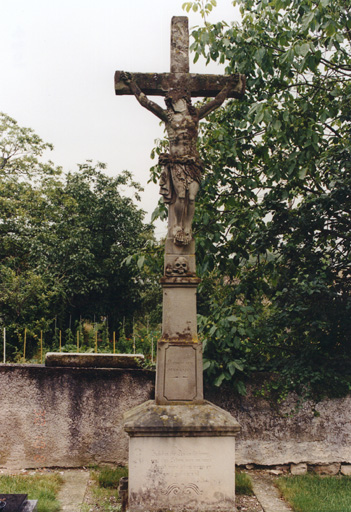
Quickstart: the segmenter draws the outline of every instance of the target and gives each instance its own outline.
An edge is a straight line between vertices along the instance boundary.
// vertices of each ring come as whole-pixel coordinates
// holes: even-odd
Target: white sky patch
[[[2,67],[0,86],[0,110],[17,120],[20,126],[32,128],[44,141],[54,144],[55,149],[46,156],[66,171],[77,170],[77,164],[89,159],[108,163],[107,174],[115,175],[126,169],[145,187],[141,207],[148,213],[147,221],[158,202],[158,185],[148,183],[149,169],[154,162],[149,158],[156,139],[163,136],[163,131],[157,118],[141,107],[132,96],[117,97],[114,93],[114,71],[121,70],[136,72],[168,72],[169,66],[171,17],[175,15],[188,15],[190,27],[202,24],[199,13],[185,13],[181,7],[185,0],[66,0],[2,0],[1,11],[0,51]],[[232,5],[232,0],[217,0],[218,5],[208,19],[212,22],[223,20],[230,22],[238,19],[238,12]],[[196,65],[191,65],[191,72],[223,73],[223,68],[214,64],[208,68],[199,60]],[[167,227],[159,222],[156,229],[156,236],[164,236]]]

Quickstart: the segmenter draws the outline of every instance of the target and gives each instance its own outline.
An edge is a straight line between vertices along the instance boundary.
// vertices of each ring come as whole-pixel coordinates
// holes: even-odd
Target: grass
[[[118,466],[114,468],[110,467],[106,467],[100,468],[94,475],[94,479],[98,482],[99,487],[106,488],[111,488],[118,489],[119,482],[120,478],[128,476],[128,469],[125,467],[120,467]]]
[[[277,481],[277,485],[283,496],[294,508],[294,512],[351,512],[351,478],[347,477],[321,477],[317,475],[303,475],[299,476],[282,477]]]
[[[63,481],[61,476],[56,474],[51,474],[49,475],[0,475],[0,492],[3,494],[28,494],[28,499],[38,500],[38,512],[58,512],[60,509],[60,505],[56,498],[58,492],[61,486]]]
[[[105,512],[119,512],[121,508],[118,491],[119,482],[120,478],[128,476],[128,469],[125,467],[95,467],[91,473],[91,477],[94,483],[89,490],[89,503],[84,504],[80,512],[88,512],[93,508],[94,511]]]
[[[237,470],[235,477],[235,490],[236,494],[245,495],[253,495],[253,490],[251,478],[245,473],[238,471]]]

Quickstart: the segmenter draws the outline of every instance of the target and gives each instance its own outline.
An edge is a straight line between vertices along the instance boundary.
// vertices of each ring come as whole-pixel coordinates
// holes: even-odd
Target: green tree
[[[5,176],[14,178],[25,177],[32,177],[36,175],[53,174],[60,171],[53,166],[52,162],[44,163],[40,161],[44,151],[53,149],[52,144],[46,143],[30,128],[20,127],[16,121],[5,113],[0,112],[0,178]]]
[[[351,354],[348,340],[351,329],[350,313],[351,143],[351,21],[349,8],[344,0],[238,0],[242,18],[241,23],[207,23],[193,31],[195,60],[200,56],[226,64],[226,73],[243,72],[247,78],[246,96],[242,101],[231,101],[202,125],[200,148],[207,170],[197,208],[197,237],[200,271],[205,275],[212,271],[218,292],[211,294],[201,324],[206,343],[205,354],[207,371],[216,384],[236,378],[241,367],[275,370],[285,377],[286,385],[305,390],[312,384],[316,390],[326,381],[330,390],[335,382],[347,385]],[[204,7],[203,2],[186,2],[185,9]]]
[[[118,330],[120,324],[124,318],[131,318],[141,307],[143,293],[149,285],[143,278],[140,269],[125,265],[124,261],[130,254],[138,250],[152,238],[152,228],[143,223],[144,212],[134,204],[133,200],[122,192],[127,188],[138,199],[139,185],[134,182],[130,173],[124,172],[113,178],[104,174],[105,164],[99,163],[94,165],[90,162],[80,165],[78,171],[65,175],[50,162],[46,164],[40,162],[43,152],[49,147],[31,130],[19,127],[15,121],[6,115],[1,115],[0,151],[3,165],[0,182],[0,322],[16,335],[26,327],[33,332],[37,329],[43,329],[54,323],[63,330],[83,318],[100,320],[100,317],[108,317],[110,330]]]

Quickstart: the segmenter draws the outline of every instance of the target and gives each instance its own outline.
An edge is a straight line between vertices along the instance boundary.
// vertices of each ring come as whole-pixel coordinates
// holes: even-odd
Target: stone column
[[[202,347],[198,340],[197,331],[196,290],[200,280],[196,277],[195,258],[195,244],[193,240],[187,247],[177,247],[171,239],[167,239],[165,251],[165,263],[164,276],[161,280],[163,291],[163,305],[162,336],[158,342],[157,355],[156,385],[155,400],[157,404],[179,404],[194,403],[199,404],[203,402],[203,392]]]

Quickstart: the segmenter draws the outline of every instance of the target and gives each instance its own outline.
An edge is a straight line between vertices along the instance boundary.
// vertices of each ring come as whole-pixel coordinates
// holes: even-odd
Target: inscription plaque
[[[160,404],[175,403],[203,403],[202,349],[201,343],[189,343],[159,342],[158,345],[156,383],[156,402]]]
[[[164,395],[167,400],[193,400],[196,396],[196,352],[193,346],[186,347],[172,346],[168,346],[165,352],[164,380],[165,384],[164,389]]]

